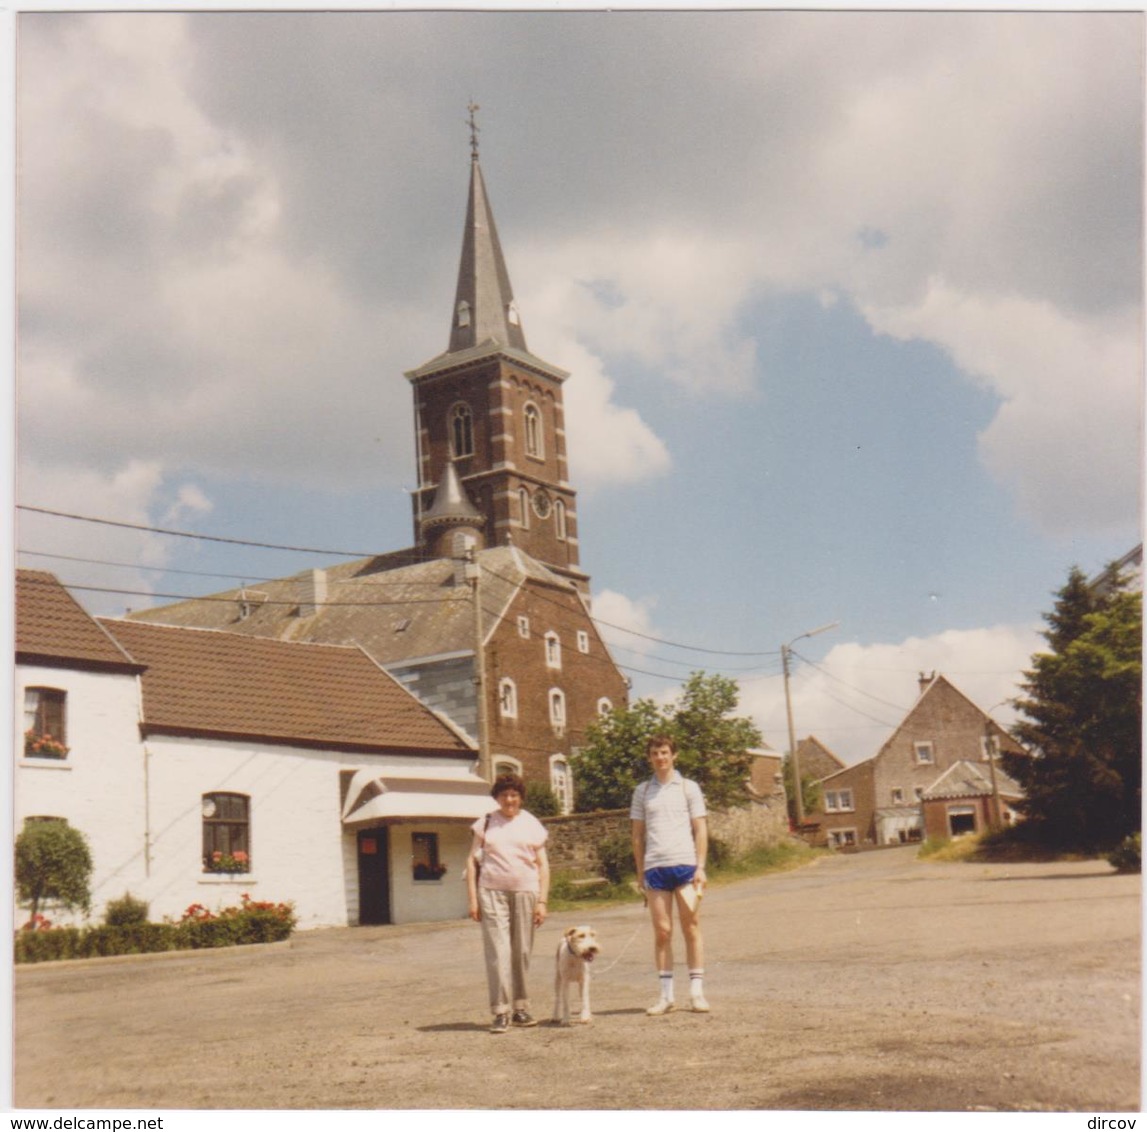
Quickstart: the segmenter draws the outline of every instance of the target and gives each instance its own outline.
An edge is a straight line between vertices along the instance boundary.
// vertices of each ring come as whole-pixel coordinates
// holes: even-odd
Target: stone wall
[[[550,834],[548,849],[551,866],[554,870],[566,870],[596,876],[600,870],[599,846],[615,834],[628,838],[631,831],[628,809],[546,818],[542,819]],[[756,848],[770,846],[788,838],[788,822],[783,793],[764,799],[754,800],[743,806],[721,811],[711,810],[709,816],[709,837],[720,840],[735,857]]]

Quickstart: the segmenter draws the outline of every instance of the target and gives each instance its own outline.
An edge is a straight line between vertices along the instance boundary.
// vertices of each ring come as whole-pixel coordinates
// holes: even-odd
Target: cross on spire
[[[468,123],[470,130],[470,141],[472,161],[478,161],[478,134],[480,130],[476,123],[475,114],[481,107],[471,100],[468,105],[469,116]]]

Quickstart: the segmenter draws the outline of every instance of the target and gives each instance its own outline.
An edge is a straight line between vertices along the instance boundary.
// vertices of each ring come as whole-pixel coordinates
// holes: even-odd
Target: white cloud
[[[595,594],[593,600],[592,613],[598,628],[609,647],[616,650],[615,659],[624,664],[628,654],[647,654],[655,644],[647,638],[654,636],[652,616],[656,603],[656,598],[646,597],[634,599],[612,590],[605,589]]]
[[[981,456],[996,478],[1011,487],[1022,509],[1051,533],[1062,534],[1081,529],[1101,529],[1124,522],[1137,501],[1127,499],[1128,471],[1137,467],[1141,440],[1141,329],[1139,315],[1081,318],[1055,310],[1050,304],[1016,297],[994,299],[960,292],[938,279],[932,279],[922,300],[911,307],[866,307],[865,315],[876,330],[901,338],[923,338],[943,346],[966,373],[993,389],[1004,403],[980,438]]]
[[[918,694],[918,673],[944,675],[969,698],[1005,727],[1014,719],[1014,711],[1000,703],[1019,694],[1017,681],[1044,642],[1036,627],[1002,625],[983,629],[946,631],[929,638],[909,638],[899,643],[868,645],[849,643],[834,646],[816,666],[796,662],[790,683],[796,739],[813,734],[848,764],[874,756],[913,704]],[[742,681],[740,710],[754,718],[770,745],[781,751],[789,747],[782,677]]]

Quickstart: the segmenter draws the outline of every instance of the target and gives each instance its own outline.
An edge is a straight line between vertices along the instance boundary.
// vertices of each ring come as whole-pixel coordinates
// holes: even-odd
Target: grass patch
[[[929,839],[923,842],[917,854],[919,859],[946,862],[975,860],[979,852],[981,839],[975,835],[968,835],[950,839]]]
[[[567,912],[593,909],[618,904],[640,902],[642,898],[631,873],[614,882],[557,869],[552,877],[549,901],[550,912]],[[739,858],[714,862],[708,870],[710,884],[718,886],[761,875],[797,868],[827,854],[828,850],[812,848],[802,842],[783,842],[776,845],[757,849]]]

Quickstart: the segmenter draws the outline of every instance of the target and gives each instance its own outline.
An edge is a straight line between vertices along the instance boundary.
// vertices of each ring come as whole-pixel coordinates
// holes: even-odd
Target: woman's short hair
[[[514,790],[525,799],[525,784],[522,777],[514,773],[502,773],[496,778],[490,792],[492,797],[496,798],[502,793],[509,790]]]
[[[646,745],[646,751],[647,757],[654,750],[663,746],[668,746],[675,756],[677,752],[676,743],[672,737],[665,735],[654,735],[649,738]]]

